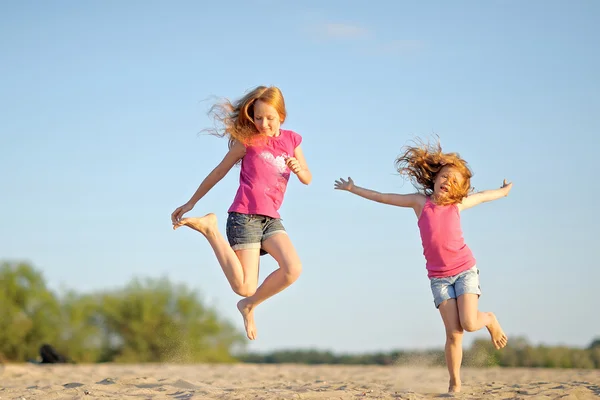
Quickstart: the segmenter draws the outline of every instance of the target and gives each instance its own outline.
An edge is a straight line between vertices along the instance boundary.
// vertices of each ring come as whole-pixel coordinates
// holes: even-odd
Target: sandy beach
[[[252,365],[245,364],[227,365],[164,365],[160,364],[128,365],[101,364],[97,365],[45,365],[19,364],[4,366],[0,379],[0,399],[190,399],[356,399],[360,398],[383,399],[422,399],[455,397],[469,399],[593,399],[600,398],[600,370],[507,369],[493,368],[463,370],[463,392],[454,396],[446,394],[447,372],[442,368],[362,366]]]

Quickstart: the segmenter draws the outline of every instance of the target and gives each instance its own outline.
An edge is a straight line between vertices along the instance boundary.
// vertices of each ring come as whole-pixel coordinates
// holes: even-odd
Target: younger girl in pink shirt
[[[403,154],[395,160],[399,173],[409,176],[419,193],[409,194],[385,194],[355,186],[351,178],[335,181],[335,189],[345,190],[370,200],[386,204],[413,209],[417,218],[434,304],[439,309],[446,331],[445,355],[450,377],[449,392],[459,392],[461,387],[460,370],[462,359],[462,344],[463,330],[470,332],[486,327],[496,348],[503,348],[507,343],[507,338],[494,313],[478,311],[478,300],[481,293],[479,282],[479,271],[472,253],[464,241],[460,221],[460,212],[473,206],[507,196],[513,184],[505,181],[499,189],[484,191],[469,195],[471,191],[470,179],[472,174],[464,160],[457,153],[443,153],[439,144],[435,146],[425,145],[407,146]]]
[[[188,226],[204,235],[212,247],[226,277],[234,292],[245,298],[236,304],[243,317],[247,336],[253,341],[256,337],[254,310],[256,306],[289,286],[299,277],[302,268],[300,260],[291,241],[284,228],[278,211],[283,201],[290,175],[294,173],[303,184],[308,185],[312,179],[301,148],[302,136],[292,131],[279,128],[287,116],[283,95],[277,87],[259,86],[234,103],[217,104],[212,110],[223,127],[215,133],[220,136],[229,136],[229,150],[221,162],[207,176],[188,202],[176,209],[171,216],[174,230],[182,226]],[[184,214],[192,209],[199,200],[237,164],[241,159],[240,185],[229,209],[226,227],[227,241],[219,231],[215,214],[210,213],[202,217],[183,218]],[[262,285],[258,286],[259,257],[268,253],[279,263],[279,268],[267,277]]]

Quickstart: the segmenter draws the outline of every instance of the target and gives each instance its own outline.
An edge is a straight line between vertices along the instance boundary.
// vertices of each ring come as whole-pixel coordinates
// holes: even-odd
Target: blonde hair
[[[395,161],[395,165],[399,173],[408,177],[417,190],[427,196],[431,196],[434,191],[435,180],[438,174],[445,167],[451,167],[461,174],[463,179],[462,182],[450,182],[450,186],[448,191],[448,195],[438,200],[437,204],[443,205],[456,204],[461,202],[472,191],[470,180],[473,174],[465,160],[461,158],[458,153],[443,153],[438,139],[436,144],[425,143],[421,141],[414,146],[405,146],[404,151]]]
[[[269,87],[263,86],[258,86],[240,99],[232,103],[228,100],[213,105],[209,111],[209,115],[213,115],[216,125],[222,125],[210,131],[210,133],[220,137],[229,136],[229,147],[231,147],[236,140],[246,145],[255,144],[262,136],[256,128],[254,121],[254,104],[259,100],[264,102],[275,108],[282,123],[286,120],[287,114],[284,98],[280,89],[274,86]]]

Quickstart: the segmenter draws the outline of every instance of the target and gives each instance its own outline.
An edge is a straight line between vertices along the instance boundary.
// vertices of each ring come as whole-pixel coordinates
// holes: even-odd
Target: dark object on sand
[[[52,346],[48,344],[43,344],[40,349],[40,355],[42,360],[41,363],[67,363],[69,362],[67,358],[56,351]]]

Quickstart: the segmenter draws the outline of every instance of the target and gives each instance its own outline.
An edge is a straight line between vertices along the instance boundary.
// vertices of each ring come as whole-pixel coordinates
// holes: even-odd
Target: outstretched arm
[[[512,187],[512,182],[508,184],[505,178],[502,185],[499,189],[487,190],[476,193],[465,198],[462,201],[458,206],[461,211],[465,209],[470,208],[482,203],[492,201],[507,196],[510,191]]]
[[[372,190],[360,187],[355,185],[352,179],[349,176],[347,181],[341,178],[335,181],[334,188],[338,190],[345,190],[364,198],[373,201],[394,206],[412,208],[417,212],[417,209],[421,208],[425,201],[425,197],[422,195],[417,193],[409,194],[404,194],[382,193]]]

